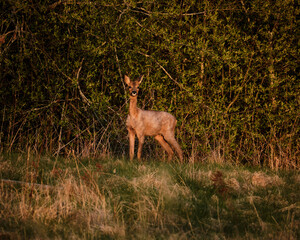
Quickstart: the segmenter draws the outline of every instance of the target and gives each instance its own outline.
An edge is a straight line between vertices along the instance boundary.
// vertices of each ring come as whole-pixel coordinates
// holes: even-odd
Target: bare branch
[[[82,60],[79,68],[76,75],[77,87],[80,95],[83,101],[89,106],[91,106],[91,102],[90,101],[83,93],[80,87],[79,80],[79,75],[82,68],[82,64],[84,60],[84,57]]]
[[[119,59],[117,54],[117,50],[116,47],[114,47],[116,60],[117,61],[118,69],[120,77],[124,90],[124,92],[126,92],[126,88],[124,83],[122,79],[123,79],[123,78],[120,66]]]
[[[87,4],[91,5],[92,3],[91,1],[87,2],[78,2],[74,0],[60,0],[48,6],[48,10],[49,9],[53,10],[54,9],[58,6],[62,4],[69,5],[82,5]],[[97,5],[95,2],[93,5]]]
[[[176,79],[174,79],[168,71],[155,59],[150,55],[140,52],[137,52],[140,54],[146,56],[144,57],[148,57],[155,61],[155,62],[165,73],[170,79],[182,89],[185,90],[194,101],[199,102],[198,98],[195,96],[194,95],[191,91],[185,88],[183,84],[179,83]],[[211,108],[204,104],[203,104],[202,100],[200,103],[206,108],[210,108],[209,109]]]
[[[5,179],[1,179],[1,182],[6,184],[15,185],[23,185],[31,187],[38,187],[38,188],[47,190],[50,189],[54,189],[54,186],[42,184],[35,183],[31,183],[22,181],[13,180]]]
[[[239,96],[242,91],[242,90],[248,81],[248,75],[251,65],[254,53],[252,53],[249,61],[248,68],[245,74],[243,82],[242,82],[241,86],[240,90],[241,89],[236,95],[232,102],[227,106],[225,113],[227,114],[230,108],[237,100]]]

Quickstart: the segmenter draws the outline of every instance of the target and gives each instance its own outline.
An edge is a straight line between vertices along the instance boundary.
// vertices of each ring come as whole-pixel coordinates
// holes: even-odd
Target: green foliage
[[[299,168],[299,82],[297,78],[298,55],[297,44],[298,29],[296,19],[299,10],[293,1],[181,1],[104,1],[37,1],[5,0],[0,3],[1,10],[0,43],[0,79],[1,147],[9,151],[30,146],[37,151],[83,155],[87,152],[93,154],[110,152],[116,155],[127,153],[125,121],[128,100],[123,79],[124,73],[136,78],[143,73],[145,77],[138,103],[142,108],[168,111],[174,114],[178,120],[177,136],[187,155],[193,154],[200,160],[220,148],[223,159],[239,163],[263,164],[273,167]]]

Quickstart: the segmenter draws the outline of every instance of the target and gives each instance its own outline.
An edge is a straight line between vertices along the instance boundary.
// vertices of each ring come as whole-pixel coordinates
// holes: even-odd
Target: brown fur
[[[130,99],[129,114],[126,123],[129,134],[130,148],[130,159],[132,160],[134,156],[134,149],[135,135],[137,135],[139,141],[137,157],[140,161],[141,158],[142,148],[144,142],[145,136],[153,136],[168,153],[168,160],[170,161],[173,155],[173,151],[170,145],[173,147],[179,156],[180,160],[183,161],[183,154],[181,149],[175,138],[175,127],[177,122],[176,118],[172,115],[166,112],[158,111],[149,111],[143,110],[137,107],[137,98],[139,89],[138,88],[143,78],[142,76],[138,81],[131,81],[129,77],[125,75],[124,81],[129,87]]]

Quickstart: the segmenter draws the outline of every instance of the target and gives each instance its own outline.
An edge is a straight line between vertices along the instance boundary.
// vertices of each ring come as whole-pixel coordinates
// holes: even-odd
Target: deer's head
[[[143,79],[143,74],[138,80],[134,81],[131,81],[129,77],[126,75],[125,74],[124,80],[125,82],[128,86],[130,95],[133,97],[136,97],[138,94],[139,90],[139,86],[141,83]]]

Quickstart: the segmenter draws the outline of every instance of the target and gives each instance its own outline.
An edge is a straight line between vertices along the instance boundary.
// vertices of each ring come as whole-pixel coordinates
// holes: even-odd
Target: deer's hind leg
[[[155,138],[160,144],[163,148],[168,154],[168,160],[170,163],[171,159],[172,161],[173,151],[169,145],[164,139],[163,136],[159,135],[158,135],[156,136],[155,137]]]
[[[166,134],[168,135],[164,135],[165,140],[172,146],[173,146],[178,155],[181,162],[183,162],[183,153],[180,146],[176,140],[174,136],[174,134]]]

